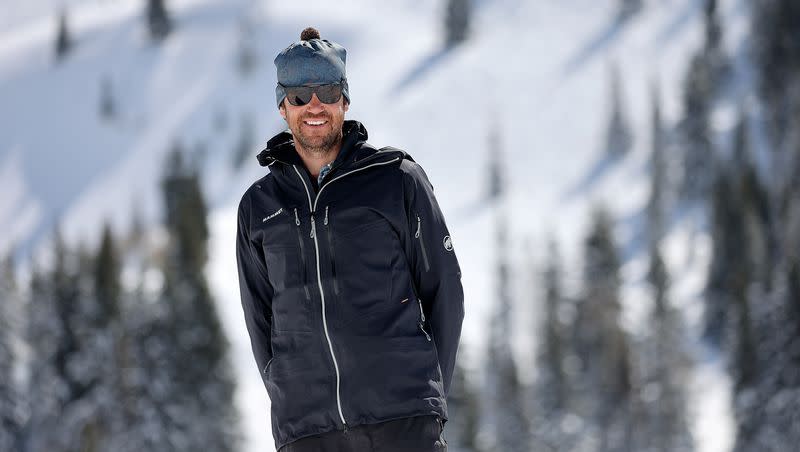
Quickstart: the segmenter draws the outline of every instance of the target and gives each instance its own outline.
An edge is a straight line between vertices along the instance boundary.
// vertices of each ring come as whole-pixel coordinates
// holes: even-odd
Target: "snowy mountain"
[[[273,57],[310,24],[346,48],[352,103],[348,117],[364,122],[373,144],[403,147],[426,169],[446,217],[462,268],[467,310],[463,334],[466,354],[477,370],[481,361],[493,282],[486,263],[493,260],[491,210],[485,191],[489,158],[501,158],[509,181],[503,203],[510,214],[514,272],[522,275],[545,257],[547,237],[558,239],[568,268],[579,268],[581,238],[587,233],[590,205],[604,201],[616,217],[615,232],[622,247],[626,330],[637,335],[650,302],[642,292],[648,259],[642,241],[643,213],[649,190],[649,132],[651,86],[658,84],[665,124],[675,124],[681,116],[681,85],[690,57],[701,43],[702,2],[694,0],[647,2],[643,10],[625,21],[618,21],[616,0],[565,0],[559,1],[477,0],[472,31],[466,43],[449,51],[442,51],[442,4],[418,0],[314,2],[175,0],[168,2],[176,27],[164,42],[155,45],[145,35],[142,0],[0,1],[0,116],[0,254],[14,246],[21,257],[36,254],[57,221],[68,240],[96,246],[102,221],[109,220],[118,231],[127,231],[135,207],[150,226],[160,222],[159,182],[165,155],[176,143],[188,150],[208,182],[204,188],[212,208],[212,253],[207,270],[233,350],[239,384],[237,400],[241,408],[250,451],[272,448],[268,401],[252,357],[239,303],[234,250],[236,207],[243,190],[268,170],[257,165],[255,154],[283,126],[275,106]],[[695,328],[711,245],[690,214],[676,216],[667,239],[667,265],[675,277],[674,298]],[[701,452],[728,451],[733,437],[727,382],[713,356],[699,365],[691,392],[694,432]],[[611,67],[619,69],[624,110],[634,131],[631,151],[620,161],[609,161],[603,148],[610,106]],[[721,1],[720,14],[726,27],[725,44],[735,55],[747,27],[743,1]],[[521,315],[515,317],[515,351],[522,357],[533,334],[534,308],[525,296],[539,287],[515,287]],[[64,6],[74,48],[58,63],[53,58],[58,12]],[[241,170],[232,164],[246,118],[252,118],[252,143]],[[244,76],[237,66],[243,48],[252,49],[256,65]],[[724,140],[733,120],[724,110],[715,119],[715,129]],[[113,99],[114,115],[103,118],[99,112],[105,99]],[[567,281],[577,281],[577,270],[566,273]]]

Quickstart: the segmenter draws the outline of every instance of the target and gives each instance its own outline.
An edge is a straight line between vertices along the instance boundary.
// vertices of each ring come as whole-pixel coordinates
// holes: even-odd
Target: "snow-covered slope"
[[[673,124],[680,115],[680,86],[690,53],[701,44],[701,1],[689,0],[653,2],[624,26],[614,22],[614,0],[563,0],[559,1],[479,0],[470,42],[447,53],[440,52],[442,4],[421,0],[310,2],[175,0],[167,2],[176,20],[176,31],[159,47],[146,40],[140,1],[33,1],[7,8],[0,8],[9,12],[0,23],[0,253],[16,243],[31,251],[59,219],[68,239],[94,243],[101,220],[110,220],[122,232],[128,225],[133,204],[137,202],[150,225],[160,220],[159,182],[164,155],[177,139],[203,167],[212,208],[212,253],[208,272],[231,340],[240,383],[239,395],[251,451],[272,448],[267,397],[252,358],[239,304],[234,249],[236,205],[243,190],[266,171],[253,158],[237,173],[229,165],[242,114],[252,114],[259,146],[282,127],[274,102],[275,74],[271,59],[309,24],[347,48],[352,102],[348,117],[364,121],[373,144],[403,147],[426,168],[448,221],[462,268],[467,310],[463,334],[467,355],[480,362],[492,293],[492,218],[483,197],[491,133],[500,139],[495,154],[503,158],[509,184],[505,204],[513,231],[513,259],[521,281],[529,281],[530,263],[541,263],[549,236],[557,237],[568,264],[567,280],[578,280],[581,237],[585,235],[590,204],[604,200],[618,217],[616,233],[624,255],[626,325],[634,334],[649,303],[641,286],[647,262],[637,245],[648,186],[650,85],[659,83],[666,124]],[[679,221],[668,241],[667,261],[677,283],[673,295],[694,322],[709,247],[705,237],[694,237],[687,221]],[[714,360],[700,367],[695,410],[702,452],[727,451],[731,436],[724,378]],[[608,114],[609,64],[619,65],[626,109],[635,133],[633,151],[621,163],[606,164],[602,148]],[[533,330],[535,283],[518,286],[517,351],[523,356]],[[234,67],[242,18],[254,24],[253,42],[260,58],[254,74],[244,80]],[[76,49],[59,65],[52,62],[56,6],[67,4]],[[102,78],[109,76],[119,115],[107,122],[98,116]],[[745,19],[738,0],[721,2],[723,21],[736,31]],[[729,46],[736,47],[738,36],[732,33]],[[691,239],[695,255],[685,254]]]

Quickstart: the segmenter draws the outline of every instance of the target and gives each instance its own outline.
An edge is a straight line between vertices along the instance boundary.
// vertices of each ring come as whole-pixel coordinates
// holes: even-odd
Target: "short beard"
[[[307,153],[322,157],[326,156],[332,152],[336,146],[340,143],[343,138],[343,133],[341,128],[336,128],[318,144],[313,144],[307,141],[303,135],[298,131],[294,136],[303,151],[307,152]]]

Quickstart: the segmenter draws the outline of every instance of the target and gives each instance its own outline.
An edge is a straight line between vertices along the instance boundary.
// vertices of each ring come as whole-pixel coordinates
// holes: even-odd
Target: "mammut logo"
[[[451,239],[449,235],[446,235],[443,240],[443,244],[444,248],[448,251],[452,251],[453,249],[452,243]]]
[[[265,222],[276,216],[282,212],[282,208],[279,209],[279,210],[272,214],[264,218],[263,218],[262,222]]]

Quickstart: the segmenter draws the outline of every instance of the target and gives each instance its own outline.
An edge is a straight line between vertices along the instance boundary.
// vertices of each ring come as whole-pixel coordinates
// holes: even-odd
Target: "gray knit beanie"
[[[319,31],[310,27],[303,30],[299,41],[293,43],[278,54],[274,61],[277,71],[276,101],[279,108],[286,94],[282,86],[315,85],[341,83],[343,95],[349,104],[350,100],[345,70],[346,50],[341,45],[324,39],[320,39]]]

